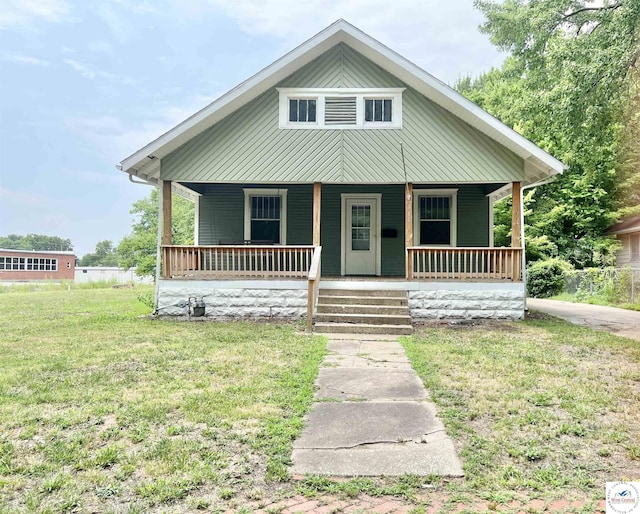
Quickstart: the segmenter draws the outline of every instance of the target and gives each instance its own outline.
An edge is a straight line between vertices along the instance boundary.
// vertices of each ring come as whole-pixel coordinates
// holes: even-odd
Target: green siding
[[[238,184],[207,184],[202,191],[203,195],[200,199],[199,222],[199,243],[203,245],[239,242],[244,241],[244,193],[243,188],[253,186]],[[313,185],[292,185],[280,184],[275,187],[287,190],[287,244],[296,245],[312,245],[312,221]]]
[[[399,146],[403,142],[406,159],[407,179],[413,182],[449,183],[462,182],[507,182],[524,180],[524,169],[522,159],[410,88],[403,93],[403,128],[376,130],[302,130],[278,129],[278,93],[275,88],[260,96],[170,154],[161,160],[161,177],[166,180],[201,182],[269,182],[378,183],[405,183]],[[347,46],[341,43],[281,82],[279,87],[406,87],[402,82]]]
[[[341,193],[381,193],[381,229],[396,229],[396,237],[386,237],[381,239],[381,271],[383,276],[404,276],[405,271],[404,230],[404,185],[322,185],[321,221],[322,271],[323,276],[339,276],[341,271]],[[244,187],[257,187],[253,185],[230,184],[207,184],[202,190],[199,215],[199,240],[202,245],[237,242],[244,240]],[[463,185],[458,188],[457,205],[457,246],[487,246],[489,238],[488,229],[488,201],[482,185]],[[312,244],[312,221],[313,189],[311,185],[279,184],[272,186],[287,190],[287,244]],[[438,186],[424,184],[415,186],[416,190],[433,188]]]
[[[397,236],[393,238],[381,238],[381,275],[386,276],[404,276],[405,272],[404,257],[404,185],[322,185],[321,227],[322,265],[322,276],[339,276],[341,272],[341,193],[381,193],[381,229],[397,229]]]
[[[462,247],[487,247],[489,244],[489,200],[486,194],[484,185],[478,184],[467,184],[453,187],[457,189],[457,219],[456,242],[457,246]],[[420,189],[427,189],[450,188],[453,186],[446,186],[422,184],[418,185],[414,184],[414,193],[417,194]]]

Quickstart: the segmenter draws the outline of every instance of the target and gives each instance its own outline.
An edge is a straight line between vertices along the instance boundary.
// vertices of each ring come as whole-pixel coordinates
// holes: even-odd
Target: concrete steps
[[[392,335],[408,335],[412,333],[411,319],[407,303],[407,296],[405,291],[320,289],[318,299],[317,311],[314,329],[317,333],[387,334]]]
[[[390,306],[407,306],[407,301],[406,294],[402,297],[376,296],[369,297],[359,296],[354,296],[352,291],[344,292],[343,290],[344,296],[332,295],[323,295],[322,292],[319,293],[318,304],[327,305],[331,304],[338,305],[372,305],[379,306],[383,305]]]
[[[323,304],[317,306],[317,312],[320,314],[360,314],[364,315],[371,314],[381,314],[393,316],[402,316],[407,314],[407,306],[372,305],[344,304]]]

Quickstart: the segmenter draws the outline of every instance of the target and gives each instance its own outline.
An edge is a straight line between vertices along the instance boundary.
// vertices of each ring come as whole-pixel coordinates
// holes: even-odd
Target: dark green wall
[[[397,236],[393,238],[383,238],[381,244],[381,272],[383,276],[404,276],[404,185],[322,185],[321,225],[322,271],[323,276],[339,276],[341,271],[341,193],[381,193],[381,229],[397,229]]]
[[[198,188],[202,193],[199,215],[199,241],[201,245],[235,242],[244,240],[244,187],[278,188],[287,189],[287,244],[312,244],[312,224],[313,186],[295,184],[259,185],[231,184],[201,184]],[[404,185],[342,185],[322,185],[321,229],[322,261],[322,276],[339,276],[341,261],[341,193],[381,193],[381,229],[396,229],[397,237],[381,239],[382,276],[404,276],[405,271],[404,230]],[[487,246],[489,239],[488,222],[489,202],[485,192],[486,185],[443,185],[414,184],[414,189],[458,188],[457,246]]]
[[[241,242],[244,238],[244,188],[258,187],[263,188],[278,188],[287,189],[287,244],[296,245],[312,245],[312,219],[313,185],[287,185],[281,184],[275,185],[213,184],[206,184],[201,190],[203,195],[200,199],[199,222],[199,243],[203,245],[236,242]]]

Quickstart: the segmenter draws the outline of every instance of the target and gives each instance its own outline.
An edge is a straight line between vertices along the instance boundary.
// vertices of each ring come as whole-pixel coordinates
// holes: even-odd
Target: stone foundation
[[[202,298],[205,304],[205,317],[214,320],[294,320],[305,319],[307,312],[307,280],[161,280],[159,284],[158,303],[158,314],[162,316],[187,316],[186,303],[190,297]],[[518,320],[524,318],[525,296],[523,283],[473,282],[377,282],[374,286],[364,281],[323,281],[320,287],[338,286],[342,288],[365,289],[373,287],[377,289],[398,289],[407,291],[408,305],[413,322],[441,320],[496,319]]]
[[[285,320],[297,320],[306,317],[307,307],[307,282],[285,281],[278,283],[270,281],[172,281],[162,280],[159,285],[158,304],[158,316],[187,316],[187,309],[184,305],[190,297],[202,298],[205,304],[205,317],[214,320],[266,320],[270,319]]]
[[[446,289],[408,291],[408,304],[413,321],[452,320],[485,319],[503,319],[516,320],[524,318],[525,300],[523,287],[511,287],[503,289],[474,290]]]

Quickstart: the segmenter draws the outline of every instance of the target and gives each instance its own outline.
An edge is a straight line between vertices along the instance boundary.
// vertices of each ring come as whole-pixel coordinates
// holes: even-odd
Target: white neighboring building
[[[98,282],[102,281],[107,282],[124,283],[149,284],[153,283],[153,278],[149,276],[141,277],[135,274],[135,267],[128,270],[116,267],[75,267],[75,273],[74,280],[75,284],[82,283]]]

